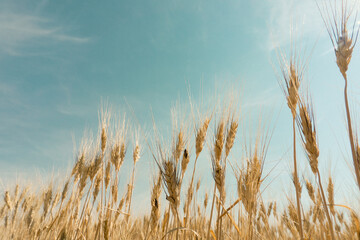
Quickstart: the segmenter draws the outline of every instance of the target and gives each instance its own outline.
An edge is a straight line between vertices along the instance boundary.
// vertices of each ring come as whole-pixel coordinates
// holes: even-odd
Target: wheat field
[[[11,189],[6,189],[0,202],[0,239],[106,239],[214,239],[218,240],[233,239],[255,240],[260,239],[347,239],[360,240],[360,199],[353,197],[351,205],[334,202],[334,181],[331,174],[323,174],[318,168],[320,151],[314,109],[309,89],[302,88],[309,62],[297,44],[292,43],[292,49],[278,49],[275,63],[279,86],[283,91],[288,113],[292,120],[292,139],[288,139],[292,147],[289,162],[292,188],[287,190],[295,197],[291,198],[285,192],[281,197],[287,204],[281,207],[277,201],[267,200],[262,196],[264,181],[272,172],[264,172],[273,129],[262,118],[257,125],[257,131],[248,133],[248,141],[241,141],[243,151],[239,157],[232,154],[236,139],[243,138],[240,133],[242,115],[241,104],[232,99],[201,113],[195,106],[190,113],[179,119],[174,115],[171,138],[166,142],[154,122],[150,134],[136,124],[136,120],[114,117],[109,107],[104,106],[100,112],[98,134],[93,138],[85,138],[77,150],[75,162],[67,176],[40,187],[15,185]],[[360,150],[356,120],[353,116],[348,99],[348,81],[357,81],[347,77],[347,70],[357,66],[350,66],[352,55],[360,52],[356,47],[359,30],[355,10],[343,0],[336,9],[336,2],[316,3],[333,46],[335,60],[344,82],[343,94],[346,126],[351,159],[351,169],[354,176],[354,192],[360,192]],[[152,187],[148,191],[150,201],[144,207],[133,200],[136,178],[147,178]],[[138,161],[152,161],[152,176],[145,176],[136,171]],[[205,164],[211,169],[212,181],[204,184],[197,174],[198,168]],[[304,151],[310,171],[307,175],[297,170],[301,159],[297,157]],[[124,161],[131,162],[132,168],[128,182],[122,178]],[[134,209],[143,209],[146,214],[140,215],[133,214]],[[230,181],[234,189],[228,190],[225,181]],[[144,159],[144,152],[148,152],[149,159]],[[202,158],[207,158],[207,162],[197,162]]]

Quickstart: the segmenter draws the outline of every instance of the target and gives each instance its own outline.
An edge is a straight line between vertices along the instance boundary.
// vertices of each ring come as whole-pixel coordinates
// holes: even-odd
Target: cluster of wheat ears
[[[299,90],[304,77],[306,62],[293,48],[287,56],[279,49],[278,54],[280,74],[279,80],[292,116],[293,156],[291,160],[294,200],[288,199],[286,207],[280,209],[275,202],[264,201],[261,196],[262,183],[264,179],[263,168],[270,138],[268,132],[262,129],[252,144],[244,144],[245,152],[241,162],[232,160],[230,156],[239,127],[239,112],[231,104],[222,106],[220,113],[212,110],[188,124],[184,121],[174,124],[171,143],[161,141],[156,127],[153,135],[140,142],[141,130],[136,131],[134,143],[130,145],[127,138],[131,133],[125,118],[112,126],[109,110],[103,110],[100,115],[99,134],[95,142],[85,138],[77,154],[76,161],[69,176],[60,184],[51,183],[40,190],[16,185],[13,190],[5,191],[0,207],[0,239],[217,239],[360,239],[360,214],[354,210],[360,207],[359,199],[353,199],[354,206],[345,206],[334,202],[334,184],[330,175],[327,179],[325,187],[318,166],[320,153],[310,95]],[[317,4],[334,47],[337,65],[345,82],[344,94],[347,129],[356,184],[360,192],[360,147],[356,132],[353,128],[347,93],[347,72],[359,31],[356,19],[349,23],[354,10],[342,1],[340,11],[332,4],[328,2],[323,5]],[[147,148],[151,154],[154,168],[150,201],[147,205],[151,212],[141,217],[136,217],[131,214],[136,165]],[[201,182],[196,176],[196,167],[200,155],[210,159],[213,179],[213,191],[201,191]],[[299,178],[296,145],[297,131],[301,137],[302,146],[305,151],[311,171],[314,176],[312,180]],[[123,192],[118,191],[123,161],[133,160],[133,168],[130,179]],[[234,196],[226,193],[225,177],[229,166],[238,191]],[[311,202],[304,207],[302,195],[304,186]],[[208,132],[214,127],[213,137]],[[193,130],[194,134],[189,134],[188,128]],[[205,193],[205,197],[199,197],[200,193]],[[189,163],[191,171],[187,171]]]

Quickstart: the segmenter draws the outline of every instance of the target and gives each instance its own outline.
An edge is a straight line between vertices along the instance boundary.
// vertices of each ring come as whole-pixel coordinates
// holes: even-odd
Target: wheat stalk
[[[294,172],[293,177],[296,195],[297,214],[299,219],[298,224],[299,224],[299,228],[300,239],[304,240],[304,235],[303,231],[300,201],[301,197],[300,184],[298,176],[297,164],[296,155],[296,137],[295,124],[297,108],[299,97],[299,93],[298,93],[300,85],[303,79],[303,75],[305,70],[306,65],[302,63],[300,58],[297,56],[296,49],[292,49],[290,55],[290,59],[288,60],[285,55],[280,50],[278,54],[279,62],[281,70],[282,76],[282,81],[279,83],[283,90],[285,97],[286,95],[287,104],[292,114],[293,138],[293,158]]]
[[[301,136],[303,143],[309,162],[311,169],[315,176],[317,176],[319,186],[324,209],[326,214],[332,239],[334,240],[335,236],[332,221],[330,217],[326,200],[321,181],[320,174],[318,167],[318,163],[319,151],[317,143],[316,134],[316,129],[314,123],[314,117],[312,109],[312,106],[309,99],[307,104],[301,98],[299,106],[299,114],[297,118],[298,125],[301,132]]]
[[[360,29],[360,26],[357,26],[357,12],[353,21],[351,34],[349,34],[348,29],[349,20],[354,10],[354,5],[351,9],[348,5],[347,1],[341,0],[341,12],[338,14],[336,3],[332,6],[331,1],[325,3],[321,6],[317,4],[319,10],[334,48],[337,65],[345,81],[344,92],[345,105],[347,122],[347,127],[353,162],[355,174],[358,186],[360,191],[360,166],[357,154],[356,144],[357,140],[355,137],[356,135],[353,129],[351,115],[348,100],[348,85],[347,72],[352,56],[353,50],[357,42]]]

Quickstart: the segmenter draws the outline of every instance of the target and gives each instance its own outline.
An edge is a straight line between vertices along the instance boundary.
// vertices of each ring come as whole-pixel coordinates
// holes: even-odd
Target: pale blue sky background
[[[341,202],[351,195],[354,181],[346,162],[351,163],[346,135],[342,92],[343,82],[337,68],[333,51],[314,1],[261,0],[245,1],[189,1],[185,0],[151,1],[25,1],[0,0],[0,175],[4,187],[9,182],[26,177],[34,178],[34,172],[45,177],[52,171],[64,173],[73,160],[74,142],[78,144],[86,127],[96,132],[100,99],[106,99],[116,112],[129,112],[124,97],[134,110],[136,116],[143,126],[151,126],[150,106],[159,126],[170,126],[170,109],[177,99],[186,105],[188,97],[188,84],[195,103],[212,99],[215,92],[220,95],[232,88],[237,89],[243,104],[243,118],[252,122],[260,112],[273,114],[273,120],[277,119],[265,169],[269,170],[280,160],[272,175],[270,188],[285,192],[290,190],[291,126],[290,114],[278,85],[271,62],[276,63],[275,49],[280,46],[288,51],[290,22],[295,26],[297,36],[303,37],[302,46],[311,57],[307,77],[313,98],[318,128],[321,154],[320,167],[326,177],[330,172],[335,178],[335,193]],[[356,48],[350,67],[349,74],[353,107],[357,113],[360,75],[359,48]],[[147,199],[149,183],[147,178],[138,177],[135,192],[139,199]],[[201,163],[203,167],[199,174],[209,183],[210,167],[205,155]],[[138,173],[146,173],[152,159],[144,153],[143,158],[139,163]],[[299,157],[303,163],[301,168],[307,177],[312,177],[299,144]],[[265,197],[272,198],[274,194],[270,191]],[[125,163],[124,172],[132,166]],[[241,149],[241,140],[235,148]],[[227,185],[233,185],[231,178]]]

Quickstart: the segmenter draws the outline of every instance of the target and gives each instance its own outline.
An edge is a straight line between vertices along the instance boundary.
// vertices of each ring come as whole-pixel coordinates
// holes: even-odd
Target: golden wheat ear
[[[314,123],[315,119],[312,106],[310,100],[306,103],[304,99],[300,99],[299,106],[299,113],[296,119],[299,130],[300,130],[302,142],[307,155],[312,172],[315,174],[318,172],[318,164],[319,150],[317,140],[316,128]]]
[[[280,70],[280,75],[278,75],[278,82],[287,100],[287,104],[294,118],[296,115],[296,111],[298,103],[299,97],[299,90],[300,86],[303,81],[305,72],[307,68],[308,58],[303,59],[300,55],[299,50],[296,46],[296,42],[292,44],[295,45],[291,47],[290,54],[286,55],[283,50],[279,49],[277,50],[277,54],[278,62]]]

